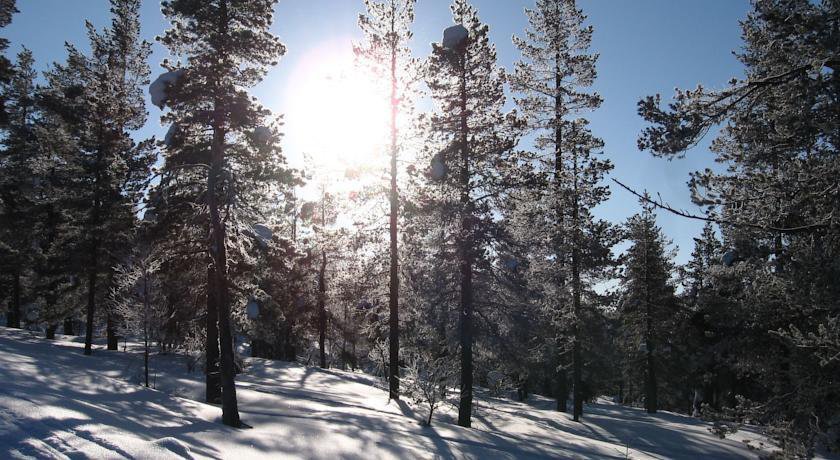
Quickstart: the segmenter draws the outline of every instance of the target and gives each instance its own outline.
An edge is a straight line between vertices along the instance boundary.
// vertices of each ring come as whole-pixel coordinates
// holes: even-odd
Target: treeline
[[[473,386],[552,396],[576,421],[584,417],[584,403],[606,393],[624,404],[686,412],[716,420],[721,434],[745,421],[766,426],[791,456],[809,456],[817,444],[837,448],[840,272],[839,196],[840,48],[837,0],[758,0],[742,24],[744,44],[738,54],[747,78],[730,80],[722,90],[679,90],[664,109],[659,95],[644,97],[637,108],[649,125],[639,136],[639,150],[678,159],[710,131],[717,132],[711,150],[725,169],[695,172],[688,183],[693,200],[706,211],[696,216],[638,191],[640,212],[621,224],[598,219],[592,209],[609,199],[608,177],[613,168],[586,117],[603,102],[593,90],[598,56],[590,48],[593,30],[574,0],[539,0],[526,13],[530,25],[512,40],[522,55],[510,70],[503,68],[476,9],[466,0],[452,2],[454,24],[421,60],[410,53],[415,0],[366,1],[359,23],[364,38],[354,46],[359,63],[380,81],[391,105],[388,162],[348,196],[331,189],[324,170],[289,168],[281,149],[281,122],[248,93],[286,51],[270,31],[275,0],[162,1],[162,10],[171,27],[157,40],[171,52],[162,75],[150,84],[149,43],[141,39],[137,0],[111,0],[112,24],[101,31],[88,24],[89,54],[67,44],[67,62],[54,63],[39,80],[30,51],[0,61],[3,108],[0,174],[0,265],[7,326],[71,334],[85,332],[85,354],[91,354],[93,338],[104,334],[109,349],[117,349],[119,336],[140,337],[150,347],[195,353],[206,374],[208,402],[222,402],[224,423],[239,426],[233,375],[240,369],[234,346],[249,343],[252,356],[377,372],[389,381],[389,397],[411,396],[433,411],[451,388],[458,388],[460,426],[471,426]],[[656,223],[656,210],[708,221],[686,266],[675,265],[672,244]],[[170,128],[164,139],[135,140],[131,134],[148,122],[143,93],[147,88]],[[0,2],[0,23],[10,23],[15,2]],[[423,114],[412,103],[421,92],[435,104]],[[316,197],[300,198],[307,183],[321,183]],[[506,113],[507,92],[516,108]]]

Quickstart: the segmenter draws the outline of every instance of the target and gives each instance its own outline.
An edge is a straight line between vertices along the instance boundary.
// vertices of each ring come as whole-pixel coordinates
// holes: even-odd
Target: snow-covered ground
[[[202,403],[203,375],[188,371],[186,357],[174,355],[152,357],[157,391],[139,386],[143,362],[139,353],[97,349],[93,356],[82,356],[82,344],[72,337],[49,342],[29,332],[0,328],[0,458],[258,458],[589,458],[642,459],[757,458],[759,452],[747,446],[760,447],[766,440],[746,429],[722,441],[708,431],[708,425],[686,416],[668,413],[653,415],[604,401],[586,406],[583,424],[572,422],[568,415],[552,411],[553,400],[534,396],[527,404],[479,394],[472,430],[452,425],[453,408],[443,410],[431,428],[419,425],[423,410],[387,401],[387,394],[373,376],[258,359],[247,359],[247,372],[236,379],[242,419],[254,428],[237,430],[221,425],[219,407]]]

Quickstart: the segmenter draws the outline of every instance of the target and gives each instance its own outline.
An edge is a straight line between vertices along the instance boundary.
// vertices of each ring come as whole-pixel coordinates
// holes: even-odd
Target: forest
[[[520,56],[513,66],[501,66],[486,23],[470,0],[451,1],[451,23],[422,56],[412,50],[416,0],[364,0],[353,51],[356,70],[377,86],[384,107],[380,163],[336,173],[310,159],[301,167],[291,165],[283,148],[286,119],[263,105],[251,92],[288,51],[271,26],[282,9],[276,0],[162,0],[159,5],[168,28],[156,38],[144,38],[138,0],[109,0],[110,23],[101,29],[87,22],[87,44],[66,43],[66,59],[39,70],[28,48],[11,55],[9,39],[0,39],[0,292],[5,327],[32,331],[41,337],[80,336],[86,360],[96,360],[129,341],[141,344],[147,388],[159,355],[187,354],[205,383],[204,401],[221,406],[223,424],[243,428],[236,384],[247,356],[359,372],[380,377],[391,401],[408,400],[422,408],[426,425],[450,395],[456,397],[457,425],[469,428],[483,408],[473,404],[477,387],[522,400],[541,394],[575,422],[587,420],[588,404],[606,396],[619,405],[686,414],[712,423],[721,438],[747,425],[758,427],[779,446],[782,458],[801,458],[840,450],[840,7],[840,0],[754,0],[740,25],[743,44],[735,53],[744,75],[713,87],[677,88],[673,94],[638,94],[638,154],[679,161],[703,141],[718,167],[692,172],[684,187],[697,211],[678,206],[655,185],[621,182],[589,118],[604,102],[594,88],[599,56],[591,41],[598,31],[576,0],[536,0],[525,11],[528,26],[511,39]],[[675,247],[656,219],[667,214],[705,223],[686,264],[675,262]],[[596,209],[621,192],[638,201],[636,213],[621,223],[601,218]],[[150,121],[149,103],[161,109],[166,136],[143,138],[137,132]],[[15,21],[16,0],[0,0],[0,27]],[[151,61],[153,39],[169,53],[160,65]]]

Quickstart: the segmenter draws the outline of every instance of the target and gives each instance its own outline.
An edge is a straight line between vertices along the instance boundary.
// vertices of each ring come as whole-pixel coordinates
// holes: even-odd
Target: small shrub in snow
[[[428,409],[428,416],[425,422],[427,426],[431,425],[433,413],[441,404],[445,402],[448,389],[454,385],[454,380],[457,373],[457,365],[447,356],[434,358],[430,353],[421,352],[416,355],[407,368],[405,373],[406,393],[416,404],[424,406]]]
[[[126,335],[140,336],[144,344],[144,366],[145,386],[149,388],[149,360],[151,341],[159,339],[161,330],[166,318],[160,288],[159,271],[161,267],[161,262],[153,257],[136,255],[129,263],[116,268],[115,284],[110,297],[111,303],[115,311],[123,321],[123,329]]]

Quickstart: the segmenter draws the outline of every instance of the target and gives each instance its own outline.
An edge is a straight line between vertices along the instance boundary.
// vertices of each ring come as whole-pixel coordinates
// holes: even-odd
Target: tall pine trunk
[[[63,324],[63,334],[66,335],[70,336],[75,335],[74,327],[74,323],[72,318],[69,317],[64,319]]]
[[[325,347],[327,319],[326,308],[326,276],[325,272],[327,263],[326,252],[322,250],[322,261],[319,269],[318,282],[318,295],[317,299],[318,317],[319,345],[319,364],[321,368],[327,368]]]
[[[390,207],[389,225],[390,241],[389,326],[389,398],[399,400],[399,314],[398,310],[399,296],[398,259],[397,225],[398,221],[397,161],[397,114],[398,110],[396,69],[397,61],[396,49],[392,46],[391,53],[391,121],[390,132],[391,136]],[[392,30],[395,25],[392,18]]]
[[[7,319],[7,327],[12,328],[20,328],[20,324],[21,310],[20,306],[21,300],[21,278],[20,271],[16,270],[13,275],[13,288],[11,303]]]
[[[461,66],[460,85],[460,149],[462,164],[460,175],[460,183],[461,191],[460,195],[461,215],[459,244],[460,272],[460,331],[461,353],[461,376],[458,425],[465,427],[471,427],[472,399],[473,395],[472,328],[473,304],[472,268],[472,215],[470,201],[470,154],[468,141],[466,70],[466,57],[462,54],[460,62]]]
[[[565,291],[565,257],[564,253],[565,217],[563,206],[562,182],[563,178],[562,137],[563,133],[562,122],[564,104],[562,95],[558,90],[554,99],[554,138],[555,145],[554,172],[555,204],[556,223],[555,227],[557,231],[555,245],[555,261],[558,275],[557,284],[560,292]],[[557,371],[557,410],[561,412],[567,412],[568,382],[565,368]],[[559,89],[562,85],[562,74],[559,66],[560,58],[559,51],[555,56],[555,88]]]
[[[567,377],[565,369],[557,371],[556,382],[556,403],[557,411],[562,412],[567,412],[568,384]]]
[[[239,416],[235,384],[235,370],[233,340],[230,318],[230,308],[228,290],[226,248],[226,231],[220,215],[218,197],[223,195],[223,186],[219,182],[222,176],[225,159],[225,118],[222,101],[216,100],[214,106],[213,141],[211,151],[211,165],[208,177],[207,198],[211,226],[210,253],[213,258],[215,297],[217,301],[220,356],[220,372],[222,392],[222,415],[223,423],[229,426],[240,427],[241,423]],[[220,23],[222,27],[222,36],[227,35],[227,26],[228,22],[226,2],[222,2],[220,14]]]
[[[646,279],[647,292],[646,295],[646,357],[645,406],[648,413],[656,413],[658,408],[658,400],[654,355],[653,330],[650,291],[650,287]]]
[[[97,251],[98,243],[94,242],[92,254],[91,268],[89,273],[88,286],[88,298],[86,318],[86,326],[84,352],[85,355],[92,355],[92,341],[95,310],[95,302],[97,279],[97,273],[96,269],[97,261]]]
[[[216,286],[214,264],[212,257],[209,263],[207,273],[207,298],[205,326],[206,330],[205,357],[205,400],[209,403],[221,403],[221,382],[219,370],[219,353],[218,320],[219,317],[217,303],[218,305]]]
[[[108,310],[106,320],[107,346],[107,350],[117,350],[119,337],[116,333],[116,326],[113,319],[113,312],[109,311]]]
[[[578,180],[578,161],[576,149],[572,149],[573,165],[573,170],[572,217],[573,221],[572,236],[572,280],[574,317],[573,332],[573,421],[579,421],[583,413],[582,388],[582,362],[580,338],[581,308],[581,300],[582,294],[580,274],[580,220]]]

